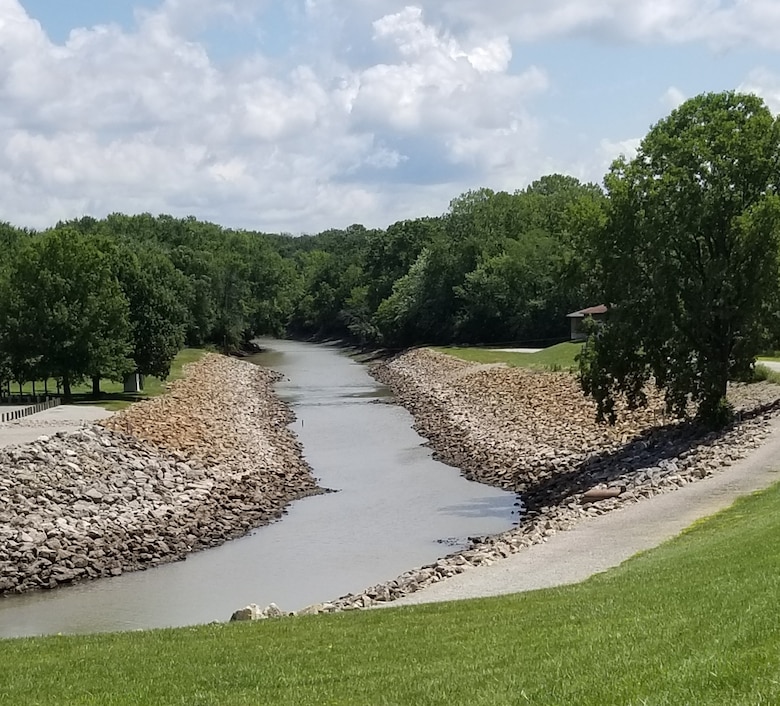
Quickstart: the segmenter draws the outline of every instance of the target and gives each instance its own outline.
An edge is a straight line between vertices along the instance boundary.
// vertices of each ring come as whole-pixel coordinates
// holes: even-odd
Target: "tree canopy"
[[[514,344],[547,346],[569,338],[568,313],[594,304],[609,304],[609,321],[595,333],[581,358],[581,380],[585,391],[596,399],[601,418],[613,418],[618,396],[640,405],[650,381],[664,389],[669,410],[682,413],[694,404],[701,418],[715,424],[729,417],[724,397],[728,380],[749,376],[756,352],[780,342],[778,234],[780,219],[780,127],[760,98],[731,92],[703,95],[688,101],[651,129],[633,160],[617,159],[605,179],[605,189],[563,174],[545,175],[513,193],[477,187],[453,198],[446,212],[370,229],[358,224],[300,236],[229,229],[191,217],[111,214],[101,220],[87,215],[39,233],[0,223],[0,384],[52,376],[68,383],[91,375],[96,392],[99,375],[118,377],[128,371],[165,377],[176,351],[184,344],[234,350],[261,334],[341,339],[360,344],[397,348],[420,344]]]
[[[128,304],[111,269],[109,260],[94,243],[74,230],[60,227],[28,243],[18,251],[0,291],[0,336],[13,373],[18,380],[55,377],[62,380],[66,398],[70,397],[71,382],[84,377],[101,376],[120,378],[131,366],[128,336],[130,330]]]
[[[778,299],[778,237],[780,233],[780,200],[776,192],[780,181],[780,125],[759,97],[730,92],[702,95],[686,102],[650,130],[633,161],[616,160],[606,178],[609,206],[606,227],[592,235],[591,244],[599,270],[603,302],[610,305],[608,320],[593,336],[580,363],[584,390],[595,398],[600,416],[614,419],[616,396],[625,395],[631,406],[643,403],[645,385],[651,380],[664,391],[669,410],[682,415],[692,402],[700,419],[714,426],[724,423],[731,415],[725,399],[728,381],[746,376],[767,337]]]

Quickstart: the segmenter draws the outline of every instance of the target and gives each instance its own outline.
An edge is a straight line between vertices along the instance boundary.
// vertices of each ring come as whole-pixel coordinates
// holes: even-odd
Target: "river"
[[[115,631],[189,625],[227,620],[233,611],[254,602],[262,606],[272,602],[289,611],[358,591],[441,557],[464,545],[468,536],[497,533],[509,529],[517,518],[514,495],[464,479],[457,470],[433,460],[421,437],[411,428],[413,419],[403,408],[389,403],[389,391],[370,377],[366,369],[337,347],[289,341],[262,340],[267,350],[253,360],[281,372],[286,378],[276,386],[278,394],[291,405],[297,417],[292,426],[304,446],[305,455],[323,487],[338,491],[293,502],[283,519],[222,546],[190,555],[186,560],[143,571],[62,588],[0,599],[0,637]]]

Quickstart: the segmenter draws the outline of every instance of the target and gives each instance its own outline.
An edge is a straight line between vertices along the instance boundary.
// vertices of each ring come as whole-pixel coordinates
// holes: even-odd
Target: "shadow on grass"
[[[79,406],[97,406],[102,407],[108,411],[113,412],[123,409],[134,403],[147,400],[153,397],[145,393],[125,393],[121,392],[109,393],[101,393],[101,395],[96,397],[91,393],[73,393],[70,400],[66,401],[63,397],[63,404],[67,404]]]
[[[596,485],[613,483],[621,477],[652,468],[662,468],[674,474],[675,469],[669,465],[679,457],[716,444],[727,434],[753,419],[780,410],[780,399],[743,413],[729,425],[718,431],[712,431],[692,421],[675,423],[647,430],[626,445],[615,451],[593,455],[570,469],[560,473],[551,468],[551,475],[527,486],[519,492],[527,509],[531,511],[547,506],[558,505],[573,495],[585,492]]]

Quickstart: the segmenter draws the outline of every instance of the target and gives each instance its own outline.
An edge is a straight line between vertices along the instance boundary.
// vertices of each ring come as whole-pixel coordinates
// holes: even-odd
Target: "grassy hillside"
[[[246,624],[83,637],[58,637],[0,641],[0,704],[169,704],[173,705],[364,704],[654,704],[780,704],[780,486],[742,500],[727,511],[698,524],[673,541],[579,585],[493,599]]]
[[[574,369],[578,366],[575,358],[582,348],[583,343],[565,342],[534,353],[514,353],[474,347],[461,348],[455,347],[441,347],[436,350],[465,360],[482,363],[493,363],[502,362],[513,367],[535,367],[559,370]]]

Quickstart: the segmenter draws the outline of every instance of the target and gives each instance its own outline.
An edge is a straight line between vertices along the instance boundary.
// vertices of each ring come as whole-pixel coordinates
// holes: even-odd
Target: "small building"
[[[608,307],[605,305],[599,305],[590,307],[568,314],[567,317],[570,321],[571,325],[571,341],[583,341],[587,339],[587,335],[584,323],[586,319],[603,320],[607,317]]]
[[[137,393],[143,391],[144,385],[144,377],[139,373],[135,372],[130,374],[125,375],[124,380],[123,391],[126,393]]]

